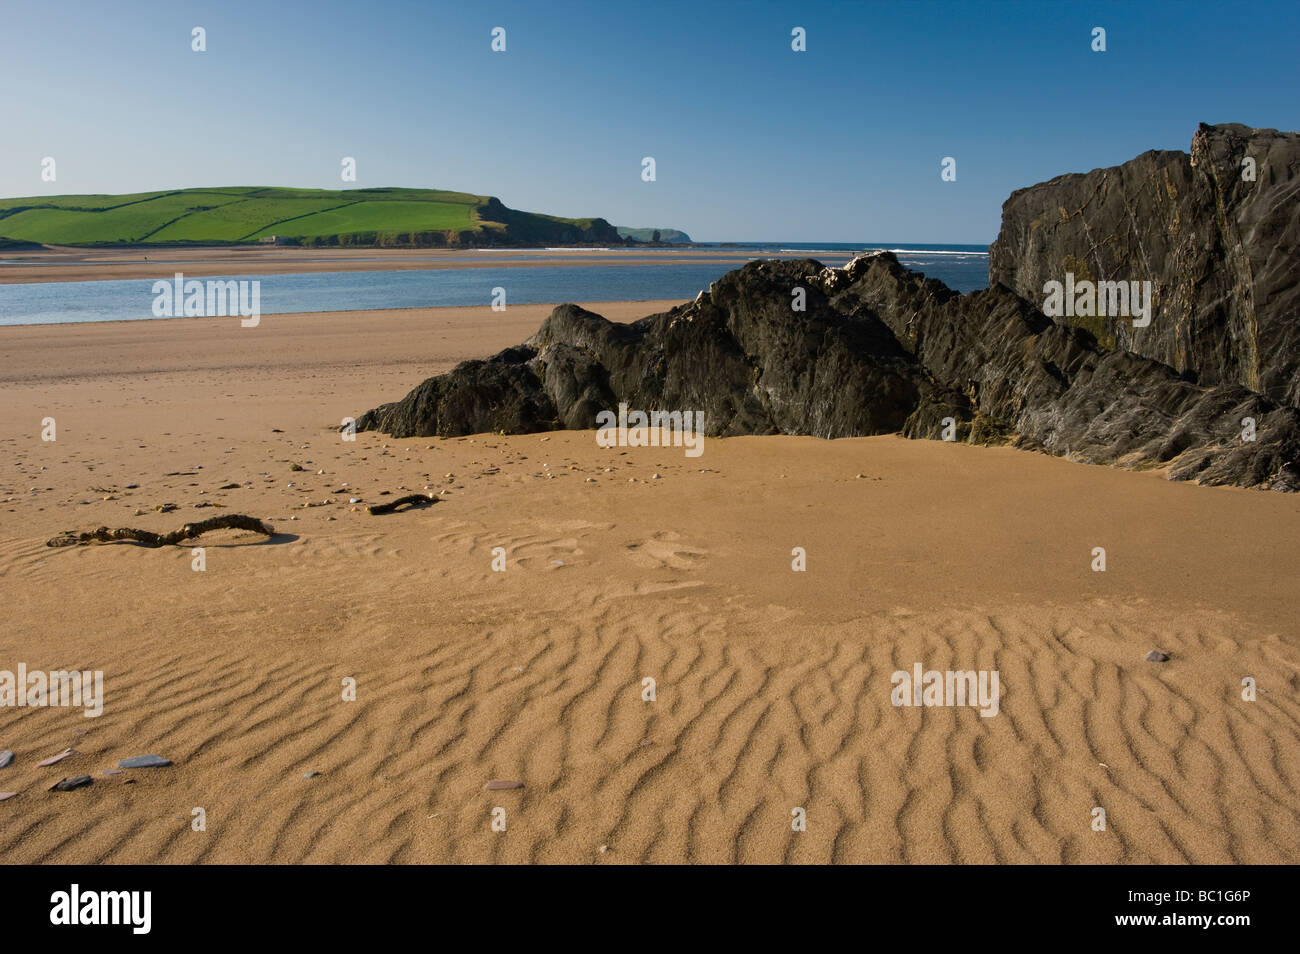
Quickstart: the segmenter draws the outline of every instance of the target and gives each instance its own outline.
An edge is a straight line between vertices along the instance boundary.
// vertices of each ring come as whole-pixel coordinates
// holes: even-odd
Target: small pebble
[[[1169,655],[1158,650],[1151,650],[1145,657],[1145,661],[1154,662],[1162,662],[1166,661],[1170,658]]]
[[[310,779],[321,776],[322,773],[318,771],[314,771],[306,773],[301,777],[304,779]]]
[[[15,756],[12,750],[0,750],[0,768],[6,767],[13,762]]]

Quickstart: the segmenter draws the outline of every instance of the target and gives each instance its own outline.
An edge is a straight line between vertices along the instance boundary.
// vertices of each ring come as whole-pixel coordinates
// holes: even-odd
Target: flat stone
[[[1162,662],[1166,661],[1170,658],[1169,655],[1158,650],[1151,650],[1145,657],[1145,661],[1154,662]]]
[[[124,769],[136,768],[159,767],[169,766],[173,764],[170,760],[157,755],[148,754],[146,755],[132,757],[119,761],[118,766]]]
[[[512,780],[493,780],[488,782],[485,786],[487,790],[495,791],[521,789],[525,786],[523,782]]]
[[[318,777],[322,775],[322,773],[318,771],[314,771],[306,773],[301,777],[304,779],[310,779]]]
[[[13,792],[0,792],[0,801],[4,801],[17,795],[19,793]]]
[[[69,791],[92,784],[93,780],[91,776],[85,775],[64,778],[51,787],[50,791]]]
[[[0,750],[0,768],[6,767],[14,761],[15,755],[11,750]]]
[[[45,767],[53,765],[77,753],[74,748],[69,748],[54,756],[52,756],[38,763],[38,767]]]

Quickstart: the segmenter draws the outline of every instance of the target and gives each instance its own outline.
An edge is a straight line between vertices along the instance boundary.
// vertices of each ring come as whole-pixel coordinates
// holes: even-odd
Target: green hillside
[[[603,219],[570,219],[511,210],[492,197],[439,190],[390,188],[343,190],[233,187],[192,189],[116,196],[101,195],[42,197],[0,200],[0,241],[76,246],[148,245],[209,245],[270,242],[299,245],[394,246],[436,247],[441,246],[555,244],[621,244],[619,232]]]

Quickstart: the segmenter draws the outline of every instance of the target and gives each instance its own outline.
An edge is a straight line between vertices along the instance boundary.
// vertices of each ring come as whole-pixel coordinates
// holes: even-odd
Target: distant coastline
[[[570,218],[511,209],[495,197],[444,190],[395,188],[335,190],[258,187],[206,187],[120,195],[62,195],[0,199],[0,248],[29,244],[98,248],[264,245],[300,247],[428,248],[518,247],[541,245],[597,246],[687,243],[691,237],[677,229],[618,228],[603,218]]]

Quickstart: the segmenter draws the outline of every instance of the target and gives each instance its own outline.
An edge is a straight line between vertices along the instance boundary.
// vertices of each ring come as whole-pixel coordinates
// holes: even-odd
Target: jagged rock
[[[625,402],[631,409],[703,412],[702,432],[711,436],[782,433],[830,438],[900,432],[906,436],[1008,444],[1086,462],[1136,468],[1166,467],[1172,479],[1300,491],[1300,413],[1295,406],[1300,324],[1286,316],[1297,302],[1296,216],[1287,217],[1288,185],[1296,171],[1297,135],[1230,127],[1201,127],[1190,158],[1181,153],[1149,153],[1117,169],[1064,177],[1014,194],[1005,206],[1003,231],[990,257],[991,288],[964,295],[902,267],[891,252],[861,256],[839,270],[811,261],[753,262],[722,277],[692,302],[625,326],[570,304],[556,307],[532,338],[485,361],[471,361],[420,385],[402,400],[364,413],[355,426],[400,437],[595,428],[597,413]],[[1157,287],[1151,327],[1135,330],[1127,319],[1055,321],[1040,310],[1043,282],[1063,279],[1066,269],[1085,279],[1153,280]],[[1233,185],[1225,171],[1243,150],[1259,155],[1257,182]],[[1257,381],[1271,393],[1261,394],[1243,382]]]
[[[1096,318],[1066,319],[1091,330],[1105,347],[1127,350],[1164,363],[1202,384],[1236,383],[1282,404],[1300,406],[1300,265],[1300,134],[1232,125],[1199,125],[1190,152],[1150,151],[1116,167],[1063,176],[1013,193],[1003,206],[1002,230],[990,250],[990,285],[1002,284],[1041,307],[1046,281],[1064,281],[1066,271],[1089,280],[1153,281],[1155,304],[1150,327],[1134,328],[1130,322]],[[1244,176],[1246,158],[1254,159],[1254,182]]]
[[[1207,388],[1188,381],[1168,366],[1127,352],[1106,350],[1085,330],[1053,322],[1026,301],[1001,286],[960,296],[935,280],[905,270],[891,254],[885,253],[858,258],[843,270],[827,270],[827,290],[835,305],[843,310],[868,309],[880,315],[937,384],[905,424],[905,437],[941,437],[943,416],[956,418],[956,439],[977,443],[1005,442],[1085,462],[1140,468],[1171,465],[1169,477],[1211,484],[1269,485],[1278,490],[1294,489],[1300,450],[1300,414],[1233,383]],[[1243,440],[1243,417],[1256,420],[1255,441]]]
[[[945,417],[954,418],[955,439],[975,443],[1007,443],[1087,462],[1136,467],[1171,466],[1171,478],[1289,490],[1300,486],[1300,414],[1233,383],[1204,388],[1157,361],[1103,348],[1087,330],[1053,322],[1030,303],[1002,286],[964,295],[902,267],[890,252],[859,257],[843,269],[827,269],[814,262],[754,262],[725,276],[696,301],[624,326],[570,304],[557,307],[530,341],[486,361],[465,362],[447,375],[427,380],[401,401],[367,412],[356,422],[359,430],[378,429],[398,437],[594,428],[596,412],[626,401],[631,407],[704,410],[704,433],[711,435],[787,433],[832,437],[901,432],[906,436],[940,438]],[[806,289],[807,312],[790,310],[794,288]],[[1256,419],[1256,440],[1242,440],[1244,417]]]
[[[889,433],[899,430],[928,386],[920,367],[875,315],[845,315],[833,308],[817,287],[823,267],[812,261],[786,263],[756,262],[725,276],[696,301],[624,326],[571,304],[556,307],[529,341],[485,361],[466,361],[446,375],[425,381],[402,401],[369,411],[356,420],[357,430],[379,430],[397,436],[452,436],[491,431],[522,433],[558,428],[594,428],[596,413],[625,401],[631,408],[703,411],[703,432],[709,436],[784,433],[834,437]],[[797,286],[807,291],[806,311],[792,311],[792,293]]]

